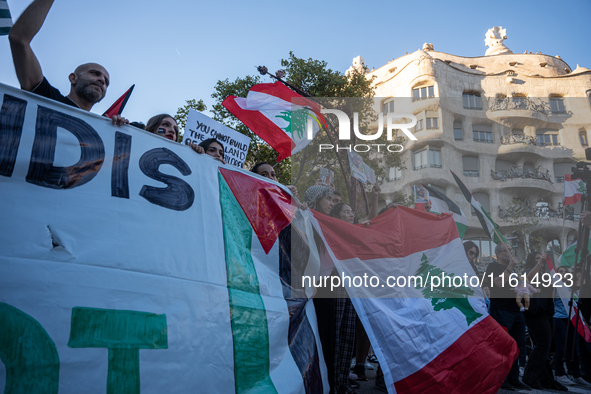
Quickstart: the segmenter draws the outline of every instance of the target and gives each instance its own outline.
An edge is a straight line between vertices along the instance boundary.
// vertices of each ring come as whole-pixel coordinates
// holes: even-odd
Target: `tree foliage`
[[[178,108],[175,118],[180,130],[184,131],[188,117],[189,111],[191,109],[201,112],[205,111],[207,108],[202,99],[198,101],[193,99],[189,100],[186,100],[186,104],[183,106]]]

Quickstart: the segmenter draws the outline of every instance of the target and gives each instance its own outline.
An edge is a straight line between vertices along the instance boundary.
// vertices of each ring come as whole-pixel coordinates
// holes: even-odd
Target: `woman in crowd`
[[[532,280],[537,276],[540,286],[537,286],[538,293],[531,299],[529,309],[524,312],[524,318],[532,339],[534,343],[534,347],[529,357],[524,371],[523,382],[535,389],[549,388],[562,391],[569,391],[566,387],[554,379],[548,360],[554,328],[554,310],[553,293],[552,286],[543,286],[542,276],[545,271],[546,263],[546,253],[531,252],[527,257],[524,269],[527,276],[527,282],[532,284]]]
[[[277,182],[277,178],[276,173],[273,167],[269,164],[265,162],[259,162],[252,167],[250,171],[257,174]],[[287,187],[296,198],[299,198],[297,188],[292,185],[288,185]]]
[[[336,218],[340,219],[346,222],[353,224],[355,219],[355,215],[350,206],[346,204],[341,202],[333,206],[330,212],[330,216]]]
[[[355,339],[354,334],[355,321],[356,315],[351,302],[347,297],[344,287],[338,287],[331,294],[330,289],[319,288],[314,300],[318,324],[319,333],[331,388],[331,393],[340,394],[356,394],[349,380],[349,371],[350,361],[353,356]],[[303,203],[301,209],[310,208],[327,215],[329,215],[333,207],[332,197],[333,189],[327,186],[316,185],[309,187],[304,194],[305,206]],[[326,266],[331,260],[319,237],[316,241],[321,262],[321,266]],[[337,275],[337,271],[333,267],[331,275]]]
[[[162,114],[151,117],[148,121],[145,127],[145,130],[176,142],[178,142],[178,135],[179,137],[178,126],[176,121],[171,115],[165,114]]]
[[[468,241],[463,244],[464,246],[465,252],[469,262],[477,276],[481,276],[477,268],[476,263],[478,259],[479,255],[479,249],[477,245],[472,241]]]

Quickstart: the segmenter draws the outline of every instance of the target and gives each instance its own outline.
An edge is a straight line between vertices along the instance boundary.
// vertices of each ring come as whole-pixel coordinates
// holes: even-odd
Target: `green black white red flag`
[[[496,243],[503,242],[507,242],[507,240],[497,231],[498,225],[494,222],[490,216],[482,206],[473,196],[465,185],[453,171],[450,171],[452,174],[462,193],[466,199],[472,206],[484,230],[491,240],[492,240]]]
[[[468,220],[464,213],[458,205],[442,193],[431,187],[423,185],[429,193],[429,200],[431,204],[431,213],[447,213],[452,214],[457,227],[460,237],[462,239],[469,225]]]
[[[136,84],[134,84],[118,99],[104,112],[102,116],[107,116],[105,117],[111,118],[116,115],[121,115],[122,112]]]

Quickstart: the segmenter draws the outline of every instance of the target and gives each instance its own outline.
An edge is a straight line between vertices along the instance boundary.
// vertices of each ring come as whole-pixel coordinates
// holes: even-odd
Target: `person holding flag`
[[[487,266],[485,277],[494,279],[488,285],[491,295],[490,314],[501,326],[506,328],[509,334],[515,341],[519,348],[525,347],[525,322],[524,317],[515,301],[515,293],[511,288],[508,282],[509,278],[518,262],[517,258],[513,255],[508,244],[504,243],[498,243],[494,251],[498,258]],[[501,388],[509,390],[517,389],[529,389],[529,386],[519,380],[519,369],[517,358],[513,363],[510,371]]]
[[[94,105],[104,98],[109,85],[110,77],[106,69],[97,63],[88,63],[78,66],[68,77],[71,84],[70,93],[64,97],[59,91],[50,84],[44,76],[39,62],[30,45],[32,40],[39,31],[45,20],[54,0],[34,0],[25,10],[12,27],[8,35],[16,73],[22,89],[89,112]],[[119,125],[128,124],[129,120],[115,115],[112,119],[115,124]]]

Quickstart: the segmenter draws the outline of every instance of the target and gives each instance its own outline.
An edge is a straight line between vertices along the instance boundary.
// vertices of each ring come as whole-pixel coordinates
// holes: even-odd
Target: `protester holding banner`
[[[177,122],[171,115],[165,114],[162,114],[151,117],[146,124],[145,130],[176,142],[178,142],[178,135],[179,135]]]
[[[275,172],[272,166],[265,162],[259,162],[252,167],[250,171],[277,182],[277,177]],[[299,198],[298,192],[297,188],[293,185],[286,185],[291,192],[294,197]]]
[[[224,164],[226,164],[224,157],[224,148],[221,142],[214,138],[210,138],[203,141],[197,146],[193,145],[192,146],[195,151],[200,154],[204,153],[211,156],[220,161]]]
[[[104,67],[95,63],[87,63],[79,66],[68,77],[71,84],[71,89],[68,96],[64,96],[46,80],[42,72],[41,66],[30,45],[32,40],[39,31],[44,22],[53,3],[53,0],[35,0],[27,8],[15,23],[10,31],[9,38],[16,74],[22,89],[38,94],[71,106],[90,111],[93,106],[104,98],[109,82],[110,76]],[[113,122],[119,125],[130,123],[127,119],[114,115]]]

